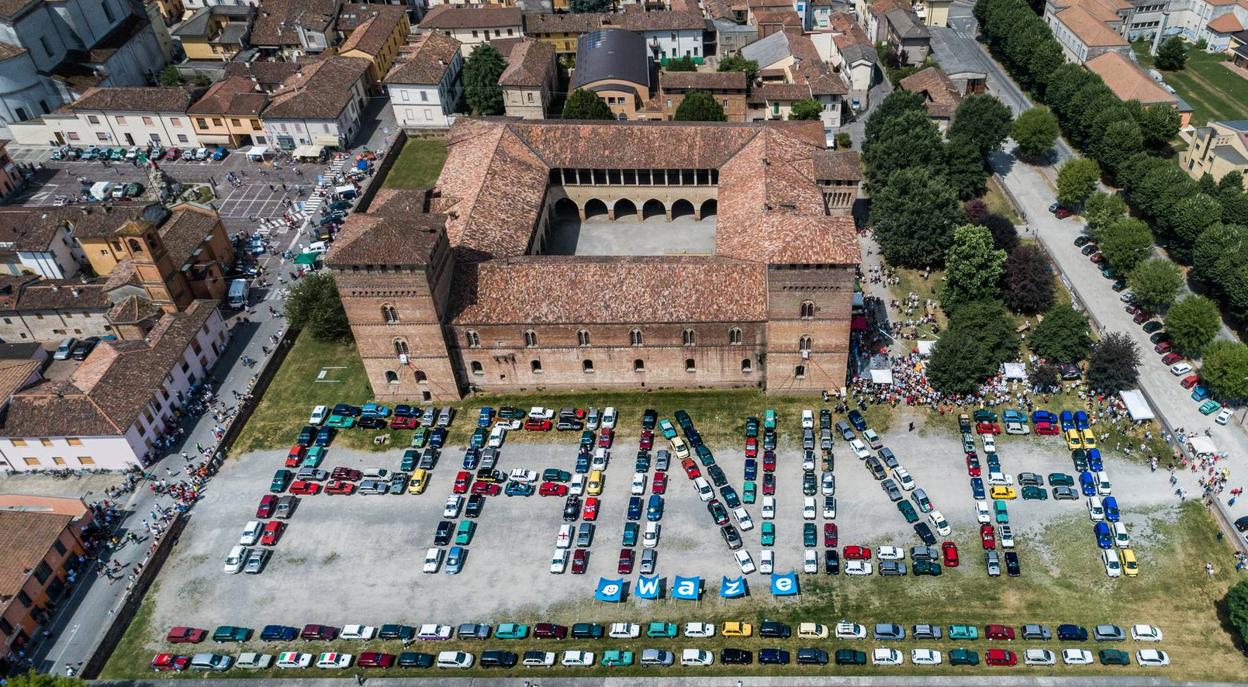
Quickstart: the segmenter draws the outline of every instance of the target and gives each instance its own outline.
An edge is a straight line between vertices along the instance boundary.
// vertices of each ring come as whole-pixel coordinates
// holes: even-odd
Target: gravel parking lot
[[[229,463],[214,481],[160,577],[153,626],[155,633],[173,625],[346,623],[491,621],[506,617],[530,621],[546,611],[590,606],[598,576],[615,577],[636,448],[638,417],[624,417],[614,445],[587,575],[551,575],[548,569],[561,519],[563,498],[488,498],[461,575],[423,575],[419,569],[462,457],[462,446],[445,449],[424,495],[304,496],[262,575],[224,575],[221,564],[281,463],[285,452],[254,453]],[[973,504],[958,438],[945,429],[892,432],[883,439],[950,522],[963,553],[964,565],[940,578],[913,579],[914,584],[957,584],[959,575],[986,576],[978,549]],[[673,463],[662,524],[657,573],[662,576],[699,575],[705,580],[707,605],[735,603],[717,598],[720,577],[740,572],[679,464]],[[847,445],[838,440],[835,448],[840,544],[917,545],[915,534]],[[802,569],[801,454],[783,441],[800,433],[796,418],[783,418],[777,471],[776,570]],[[1006,472],[1072,472],[1067,450],[1056,437],[1001,437],[997,443]],[[1164,472],[1152,473],[1144,467],[1109,458],[1106,465],[1125,511],[1139,511],[1170,500]],[[572,472],[575,462],[577,433],[551,433],[552,443],[504,445],[500,469],[558,467]],[[1011,523],[1020,536],[1019,551],[1027,575],[1027,535],[1055,519],[1083,512],[1083,501],[1050,501],[1010,501]],[[381,454],[332,449],[322,467],[398,467],[401,449]],[[710,446],[735,489],[741,490],[744,455],[740,446]],[[756,527],[743,535],[748,551],[758,560],[761,493],[759,503],[747,507]],[[771,602],[763,575],[749,577],[755,602]],[[1099,555],[1090,535],[1071,544]],[[841,576],[836,584],[874,584]]]

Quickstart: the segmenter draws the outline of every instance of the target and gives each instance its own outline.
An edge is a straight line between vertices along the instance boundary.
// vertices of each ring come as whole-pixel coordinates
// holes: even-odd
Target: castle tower
[[[185,277],[173,263],[154,223],[144,220],[131,220],[115,231],[115,240],[119,242],[126,257],[132,261],[137,275],[152,302],[166,312],[175,313],[183,310],[190,305],[193,298]]]

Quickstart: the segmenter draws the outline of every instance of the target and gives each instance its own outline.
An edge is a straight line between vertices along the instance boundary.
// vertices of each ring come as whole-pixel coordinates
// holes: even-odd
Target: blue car
[[[403,404],[399,404],[394,407],[394,415],[397,417],[415,417],[414,410],[411,405]]]
[[[314,444],[319,447],[327,447],[331,444],[335,434],[334,428],[328,427],[322,427],[317,433]]]
[[[1191,395],[1192,400],[1198,402],[1206,400],[1211,394],[1207,387],[1202,384],[1199,384],[1193,388]]]
[[[753,481],[757,479],[757,460],[752,458],[748,458],[745,460],[744,475],[744,481]]]
[[[758,654],[758,660],[759,664],[787,665],[790,661],[790,654],[787,650],[771,648],[761,649]]]
[[[361,415],[366,416],[374,416],[383,418],[388,417],[391,413],[390,408],[384,405],[373,403],[367,403],[362,408]]]
[[[444,427],[437,427],[430,433],[429,446],[436,449],[442,447],[445,442],[447,432]]]
[[[1095,472],[1103,470],[1103,462],[1099,449],[1093,448],[1088,450],[1086,454],[1089,470]]]
[[[985,498],[985,489],[983,480],[979,477],[972,477],[970,481],[973,494],[973,498],[978,500]]]
[[[465,470],[474,470],[477,468],[479,460],[479,454],[476,448],[469,448],[465,453],[462,465]]]
[[[1105,512],[1105,517],[1108,522],[1118,522],[1120,515],[1119,508],[1116,501],[1116,498],[1112,496],[1105,496],[1102,501],[1102,505]]]
[[[1073,415],[1070,410],[1063,410],[1060,414],[1060,426],[1063,431],[1074,429],[1075,427]]]
[[[228,151],[222,146],[217,146],[211,154],[212,159],[218,161],[222,160],[228,155]]]
[[[646,515],[648,521],[657,522],[662,518],[664,506],[663,498],[657,494],[652,494],[649,499]]]
[[[850,410],[847,416],[851,424],[859,431],[865,431],[867,428],[867,424],[864,418],[858,410]]]
[[[1103,549],[1110,549],[1113,544],[1113,536],[1111,531],[1109,525],[1104,522],[1098,522],[1094,524],[1094,533],[1098,546]]]
[[[266,625],[259,636],[262,641],[291,641],[295,639],[298,634],[298,629],[294,627],[278,625]]]
[[[627,519],[630,521],[636,521],[641,517],[642,505],[642,498],[639,496],[632,496],[629,500],[627,510]]]
[[[1026,415],[1017,409],[1010,408],[1003,411],[1002,416],[1002,420],[1005,422],[1017,422],[1021,423],[1026,422]]]
[[[1052,424],[1056,424],[1058,420],[1057,416],[1050,411],[1043,409],[1033,411],[1031,418],[1033,424],[1042,422],[1046,422]]]
[[[445,574],[457,574],[461,571],[466,553],[466,549],[460,546],[453,546],[448,553],[444,567]]]
[[[1097,492],[1097,488],[1096,481],[1093,475],[1087,471],[1082,471],[1079,476],[1079,481],[1082,492],[1084,496],[1094,496]]]
[[[1086,412],[1082,410],[1080,410],[1075,413],[1074,418],[1076,428],[1082,430],[1090,427],[1089,418]]]
[[[493,416],[493,409],[490,407],[483,407],[480,409],[477,423],[478,427],[484,428],[488,428]]]
[[[585,453],[579,453],[576,461],[575,472],[579,474],[585,474],[589,472],[590,456]]]

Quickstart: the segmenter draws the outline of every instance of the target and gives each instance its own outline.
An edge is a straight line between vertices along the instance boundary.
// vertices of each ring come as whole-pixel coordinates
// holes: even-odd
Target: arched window
[[[398,374],[394,371],[388,369],[385,373],[385,378],[387,383],[393,384],[398,383],[399,379]]]
[[[467,330],[465,333],[466,345],[471,348],[476,348],[480,346],[478,333],[474,330]]]
[[[415,380],[418,382],[427,382],[427,375],[421,370],[416,370],[414,373]]]
[[[645,372],[644,360],[640,359],[635,359],[633,362],[633,368],[634,372]]]
[[[805,365],[796,365],[794,374],[797,379],[802,379],[805,377],[806,369]]]
[[[531,330],[525,330],[523,334],[525,346],[528,347],[537,347],[537,336],[535,331]]]
[[[685,366],[686,372],[694,372],[696,369],[695,360],[691,358],[685,360]]]
[[[588,373],[592,373],[594,370],[593,361],[589,359],[584,359],[582,362],[582,366],[583,372]]]
[[[801,302],[800,309],[800,317],[803,319],[812,319],[814,316],[815,306],[813,301],[808,300]]]
[[[590,336],[588,330],[577,330],[577,342],[579,346],[590,346]]]
[[[735,345],[741,344],[742,340],[742,329],[734,327],[729,330],[729,343]]]
[[[134,253],[143,253],[143,248],[141,242],[133,238],[129,238],[128,243],[130,250]]]
[[[799,338],[799,351],[805,352],[809,352],[811,349],[811,337],[807,336],[803,336]]]
[[[643,344],[643,336],[641,330],[635,329],[630,331],[630,345],[635,346],[639,346]]]
[[[396,310],[392,305],[387,303],[381,306],[381,313],[384,321],[388,324],[393,324],[399,321]]]
[[[531,372],[536,374],[542,372],[542,368],[540,360],[536,359],[530,361]]]
[[[747,373],[752,372],[752,363],[751,359],[747,358],[741,360],[741,373]]]
[[[483,368],[482,364],[478,361],[471,361],[470,366],[471,371],[473,375],[483,375]]]
[[[405,339],[399,338],[394,340],[394,346],[396,355],[405,356],[409,354],[409,348]]]
[[[682,337],[683,345],[688,346],[693,346],[696,342],[696,338],[695,333],[693,329],[684,329]]]

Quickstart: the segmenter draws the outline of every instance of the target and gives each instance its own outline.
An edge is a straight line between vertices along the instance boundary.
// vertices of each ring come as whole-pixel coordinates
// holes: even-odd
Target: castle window
[[[427,375],[421,370],[416,370],[414,373],[415,380],[420,383],[427,382]]]
[[[137,239],[131,238],[127,241],[131,251],[134,253],[143,253],[142,245]]]
[[[634,372],[644,372],[645,370],[644,361],[641,359],[635,359],[633,362],[633,368]]]
[[[396,310],[392,305],[387,303],[381,306],[381,313],[384,321],[388,324],[396,324],[399,320]]]
[[[409,348],[406,339],[394,339],[394,346],[396,355],[401,356],[407,356],[409,353]]]
[[[734,327],[729,330],[729,343],[734,345],[741,344],[742,340],[742,329]]]
[[[741,373],[748,373],[752,372],[752,362],[750,358],[742,359],[741,366]]]
[[[696,372],[696,367],[694,359],[690,358],[685,360],[685,368],[686,372]]]
[[[391,370],[387,370],[385,374],[386,382],[390,384],[394,384],[398,383],[399,379],[398,375],[395,371]]]
[[[482,364],[478,361],[471,361],[470,366],[472,374],[479,376],[484,374],[483,368]]]
[[[531,330],[526,330],[523,334],[525,347],[537,347],[537,336],[535,331]]]
[[[800,306],[800,317],[803,319],[813,319],[815,307],[813,301],[806,300],[802,302]]]
[[[583,372],[588,373],[593,373],[594,371],[593,361],[589,359],[584,359],[582,362],[582,366]]]
[[[478,334],[475,330],[467,330],[465,333],[466,344],[471,348],[476,348],[480,346]]]
[[[805,352],[809,352],[811,349],[811,337],[807,336],[803,336],[799,338],[799,351]]]
[[[693,346],[696,342],[696,338],[695,333],[693,329],[684,329],[682,337],[683,345],[688,346]]]
[[[542,368],[540,360],[536,359],[530,361],[531,373],[537,374],[542,372]]]
[[[579,346],[590,346],[590,338],[588,330],[577,330],[577,341]]]
[[[635,329],[630,331],[630,345],[639,346],[643,344],[643,336],[641,330]]]
[[[805,365],[796,365],[794,374],[797,379],[802,379],[805,377],[806,369]]]

